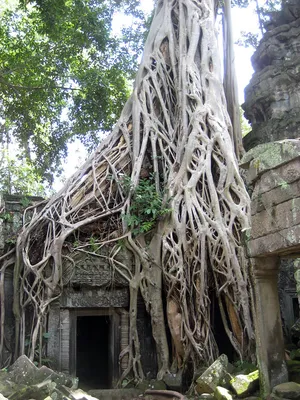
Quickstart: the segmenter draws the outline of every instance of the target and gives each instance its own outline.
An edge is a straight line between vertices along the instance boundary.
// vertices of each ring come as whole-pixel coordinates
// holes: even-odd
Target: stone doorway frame
[[[120,376],[119,361],[121,332],[120,331],[121,314],[115,309],[92,309],[76,309],[70,310],[70,361],[70,374],[76,377],[77,365],[76,355],[77,351],[77,317],[87,316],[107,316],[110,318],[109,335],[108,339],[109,341],[109,356],[108,354],[109,363],[108,367],[109,371],[109,384],[110,388],[115,387]]]

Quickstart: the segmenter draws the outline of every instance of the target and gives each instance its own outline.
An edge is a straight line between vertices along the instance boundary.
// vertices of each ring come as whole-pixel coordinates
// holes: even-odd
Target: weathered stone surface
[[[243,375],[241,374],[236,376],[231,379],[230,384],[235,394],[239,397],[244,397],[252,393],[258,388],[259,382],[259,371],[257,370],[247,375]]]
[[[240,164],[241,168],[247,169],[248,171],[247,177],[250,182],[254,181],[260,176],[264,173],[272,169],[278,168],[278,167],[291,161],[299,157],[300,149],[300,140],[285,139],[287,140],[278,141],[270,143],[265,143],[257,146],[253,148],[244,155],[242,159]]]
[[[294,181],[296,182],[282,184],[282,185],[267,192],[260,193],[255,186],[255,193],[253,192],[251,199],[251,215],[254,215],[260,212],[271,208],[277,205],[298,197],[300,193],[300,180]]]
[[[25,356],[21,356],[10,368],[9,372],[0,371],[0,393],[5,396],[10,400],[44,400],[48,397],[52,400],[93,400],[95,399],[86,393],[73,387],[74,379],[61,373],[57,373],[45,366],[38,368]],[[64,385],[70,386],[70,388]]]
[[[268,31],[263,37],[253,58],[253,63],[256,71],[249,85],[246,89],[245,114],[252,124],[252,131],[244,138],[244,145],[247,150],[256,146],[243,160],[243,165],[249,169],[248,182],[254,186],[252,196],[253,202],[251,239],[248,243],[248,255],[254,259],[256,328],[258,363],[261,375],[261,393],[265,398],[270,394],[272,387],[287,381],[288,377],[284,354],[284,345],[278,299],[277,278],[279,256],[299,254],[300,248],[300,225],[297,208],[293,205],[299,201],[299,192],[300,163],[299,156],[300,118],[300,89],[299,70],[300,48],[300,3],[295,0],[282,1],[283,9],[273,13],[267,27]],[[275,143],[265,144],[283,139],[296,139]],[[272,393],[274,400],[277,395]]]
[[[29,400],[27,399],[43,400],[49,395],[51,394],[55,387],[55,383],[51,382],[51,380],[48,380],[36,385],[27,386],[21,390],[19,390],[15,392],[8,397],[9,400]]]
[[[19,384],[30,385],[36,382],[35,377],[38,371],[38,368],[34,365],[32,361],[30,361],[28,357],[24,355],[21,355],[9,369],[7,379]]]
[[[270,208],[252,216],[251,221],[251,239],[256,239],[256,238],[269,235],[275,232],[283,230],[300,224],[300,198],[295,198]]]
[[[178,371],[180,372],[174,373],[166,374],[163,379],[168,389],[178,391],[180,392],[182,387],[182,371]]]
[[[231,400],[233,399],[232,395],[229,390],[224,388],[220,386],[217,386],[214,392],[214,398],[217,400]]]
[[[65,289],[61,298],[61,307],[65,307],[70,308],[77,307],[81,308],[82,307],[88,308],[99,307],[105,308],[110,307],[127,307],[129,303],[129,293],[128,288],[122,288],[116,289],[112,291],[101,288],[93,288],[85,289],[79,292],[70,287]]]
[[[243,142],[246,151],[260,144],[277,141],[283,139],[297,139],[300,135],[300,128],[299,124],[300,118],[299,114],[300,108],[300,103],[298,95],[300,88],[299,80],[297,82],[298,67],[296,59],[284,61],[282,66],[278,67],[277,65],[267,67],[252,78],[250,90],[246,89],[246,95],[247,103],[243,105],[246,117],[250,120],[253,130],[244,137]]]
[[[68,396],[68,399],[73,400],[97,400],[97,398],[87,393],[80,389],[72,390],[65,387],[64,388],[60,388],[60,392],[61,390],[64,394]]]
[[[278,255],[282,256],[287,255],[299,253],[300,249],[299,236],[300,238],[300,226],[298,225],[293,227],[276,232],[263,237],[251,240],[247,244],[247,249],[249,257],[258,257]]]
[[[55,372],[51,369],[45,366],[41,366],[43,367],[39,368],[35,375],[34,380],[34,382],[40,382],[49,379],[53,382],[58,386],[63,385],[70,387],[72,386],[73,382],[74,379],[62,373],[56,372]]]
[[[154,380],[150,380],[150,381],[145,380],[143,381],[138,383],[136,386],[137,389],[142,391],[143,392],[144,392],[149,389],[166,390],[167,388],[165,382],[161,381]]]
[[[227,389],[230,389],[230,382],[233,376],[228,372],[225,372],[224,375],[220,381],[220,386],[221,386]]]
[[[300,338],[300,318],[299,318],[292,327],[291,330],[291,335],[295,337]]]
[[[255,185],[253,193],[253,197],[256,197],[277,187],[282,188],[288,187],[288,184],[292,183],[300,179],[300,157],[291,161],[287,164],[278,167],[278,168],[266,172],[261,176],[259,181],[255,183]]]
[[[292,399],[300,399],[300,385],[294,382],[286,382],[288,383],[283,383],[274,387],[272,393],[277,396],[281,398]]]
[[[259,144],[279,140],[285,138],[296,138],[300,136],[299,113],[300,102],[298,94],[300,87],[300,83],[298,77],[298,71],[300,51],[299,41],[300,33],[300,21],[297,16],[297,10],[295,13],[289,11],[291,6],[289,2],[289,5],[284,4],[282,11],[274,13],[268,26],[269,31],[265,34],[252,58],[253,65],[256,71],[248,86],[245,90],[246,100],[243,106],[247,117],[251,122],[253,131],[244,138],[244,145],[247,150]],[[295,6],[296,11],[299,7]]]
[[[196,380],[196,390],[198,394],[207,393],[214,393],[221,380],[224,376],[227,370],[228,360],[227,356],[223,354]]]
[[[265,397],[270,394],[272,387],[288,380],[288,374],[285,362],[284,344],[278,296],[278,273],[280,261],[280,257],[262,257],[251,260],[253,269],[255,306],[256,314],[256,339],[258,359],[258,365],[260,372],[260,388],[262,393]]]

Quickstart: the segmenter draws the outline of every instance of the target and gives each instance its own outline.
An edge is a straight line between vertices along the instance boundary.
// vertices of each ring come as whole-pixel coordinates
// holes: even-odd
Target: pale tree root
[[[220,75],[216,36],[214,32],[214,3],[210,0],[159,0],[132,95],[128,101],[113,132],[69,181],[24,228],[19,237],[16,250],[15,287],[15,300],[14,309],[17,323],[16,356],[26,350],[24,346],[27,311],[29,307],[34,309],[32,324],[36,329],[32,331],[31,359],[42,336],[46,316],[52,301],[60,296],[64,286],[76,267],[75,258],[85,253],[106,259],[113,273],[128,281],[130,296],[129,312],[130,326],[128,356],[129,364],[122,378],[132,374],[136,380],[144,379],[137,328],[137,298],[140,290],[151,319],[153,336],[156,342],[159,380],[176,364],[178,369],[190,364],[195,372],[200,365],[212,362],[219,353],[211,321],[211,293],[218,299],[225,329],[238,355],[243,358],[251,354],[254,341],[248,273],[242,243],[242,232],[249,229],[249,198],[239,173]],[[134,233],[124,217],[130,215],[139,183],[152,177],[158,195],[163,199],[162,206],[171,211],[156,218],[151,231]],[[130,266],[120,259],[121,241],[134,262]],[[175,352],[170,355],[166,331],[168,323]],[[124,187],[124,176],[130,177],[130,189]]]

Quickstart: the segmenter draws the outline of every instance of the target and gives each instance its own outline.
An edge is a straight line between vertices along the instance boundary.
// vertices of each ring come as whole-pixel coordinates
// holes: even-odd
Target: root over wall
[[[75,269],[72,252],[95,252],[95,245],[101,256],[101,247],[108,245],[110,252],[104,256],[113,270],[128,281],[130,290],[130,328],[128,354],[129,363],[124,375],[132,374],[140,380],[144,377],[136,326],[137,310],[137,297],[140,290],[151,318],[153,335],[156,342],[160,380],[166,372],[190,363],[195,369],[201,362],[207,363],[214,360],[218,352],[211,322],[211,292],[217,298],[225,330],[239,357],[247,356],[253,343],[250,291],[247,266],[242,245],[242,235],[249,227],[249,199],[239,172],[232,137],[232,130],[228,115],[222,86],[214,25],[214,3],[210,0],[159,0],[133,91],[113,131],[88,160],[66,184],[24,228],[18,238],[15,261],[14,296],[14,311],[16,318],[16,356],[27,349],[32,359],[46,325],[48,308],[51,302],[60,296],[65,282],[63,265]],[[170,211],[155,219],[155,224],[150,231],[134,233],[123,216],[130,214],[137,186],[141,180],[152,177],[157,192]],[[33,314],[30,349],[25,348],[26,310],[29,306]],[[122,247],[131,253],[134,263],[131,269],[117,257]],[[172,346],[168,345],[166,330],[167,325],[172,337]],[[122,185],[125,176],[130,177],[130,187]],[[93,235],[93,250],[89,244]]]

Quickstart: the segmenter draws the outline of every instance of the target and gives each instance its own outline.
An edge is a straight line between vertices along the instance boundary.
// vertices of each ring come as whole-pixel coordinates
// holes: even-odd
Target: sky
[[[235,52],[236,70],[239,89],[239,101],[241,105],[244,101],[244,89],[250,81],[253,71],[250,58],[253,53],[253,48],[246,48],[236,45],[235,46]],[[232,13],[234,41],[238,40],[241,34],[241,31],[257,31],[257,20],[255,14],[255,10],[250,8],[244,9],[234,8]],[[72,175],[76,170],[84,161],[87,156],[87,154],[84,148],[79,141],[76,141],[69,145],[69,155],[65,161],[65,167],[64,178],[55,181],[54,188],[55,191],[59,190],[63,184],[64,180]],[[116,35],[124,25],[131,26],[131,18],[120,14],[121,15],[116,15],[113,25],[113,30]],[[153,6],[153,0],[140,0],[142,9],[149,14],[151,13]]]

